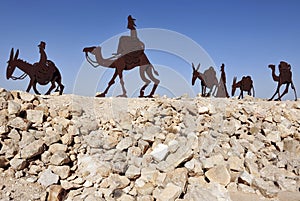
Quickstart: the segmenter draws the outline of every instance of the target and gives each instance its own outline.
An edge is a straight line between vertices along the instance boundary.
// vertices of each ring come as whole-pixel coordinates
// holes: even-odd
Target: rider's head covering
[[[43,41],[42,40],[38,46],[39,47],[45,49],[46,43]]]

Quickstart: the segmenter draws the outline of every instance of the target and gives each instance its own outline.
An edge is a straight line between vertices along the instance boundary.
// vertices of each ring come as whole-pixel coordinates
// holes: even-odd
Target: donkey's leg
[[[45,95],[50,95],[51,91],[56,87],[55,82],[55,80],[52,80],[51,83],[51,85],[49,89],[46,93]]]
[[[146,71],[147,75],[154,83],[153,87],[150,93],[147,97],[152,98],[157,88],[159,83],[160,83],[160,79],[159,81],[158,79],[154,77],[153,72],[153,67],[151,63],[147,68]]]
[[[30,93],[29,92],[34,83],[34,80],[32,79],[30,79],[30,81],[26,90],[26,92]],[[39,93],[38,95],[40,95]],[[36,92],[36,94],[37,94],[37,93]]]
[[[294,91],[295,97],[295,101],[297,101],[297,95],[295,87],[293,83],[294,82],[291,82],[291,86]]]
[[[201,79],[201,96],[204,97],[205,97],[206,89],[205,84]]]
[[[150,83],[151,82],[150,80],[146,78],[145,74],[147,66],[143,65],[141,66],[140,66],[139,70],[140,72],[140,76],[142,80],[143,80],[145,84],[141,87],[140,92],[139,98],[140,97],[145,97],[144,94],[144,92],[146,88]]]
[[[238,98],[238,99],[242,99],[241,98],[243,99],[243,91],[241,88],[240,93],[240,94]]]
[[[36,87],[37,81],[35,80],[33,84],[33,88],[35,93],[39,95],[40,95],[40,92],[38,91]]]
[[[95,97],[105,97],[105,96],[107,93],[109,89],[115,82],[115,78],[116,78],[118,74],[117,70],[116,68],[113,76],[109,82],[107,88],[106,87],[105,91]]]

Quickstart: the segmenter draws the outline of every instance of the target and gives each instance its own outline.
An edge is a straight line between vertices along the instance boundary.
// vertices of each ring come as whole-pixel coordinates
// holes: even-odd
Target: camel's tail
[[[153,65],[151,65],[154,73],[155,75],[159,76],[159,74],[157,70],[156,71]]]

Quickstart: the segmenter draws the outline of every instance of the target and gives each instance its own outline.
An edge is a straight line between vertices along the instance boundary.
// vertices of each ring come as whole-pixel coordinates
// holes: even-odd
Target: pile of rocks
[[[17,91],[10,92],[0,89],[0,173],[4,183],[0,185],[0,199],[7,200],[73,200],[112,200],[125,201],[136,200],[140,201],[203,200],[221,201],[232,200],[236,192],[254,195],[258,199],[279,200],[281,192],[288,191],[300,195],[300,101],[269,102],[249,97],[243,100],[216,98],[196,98],[192,99],[185,97],[175,99],[160,97],[154,99],[120,98],[105,98],[101,99],[71,95],[53,96],[39,96]],[[12,181],[23,185],[23,194],[8,184]],[[26,186],[36,192],[24,195]]]

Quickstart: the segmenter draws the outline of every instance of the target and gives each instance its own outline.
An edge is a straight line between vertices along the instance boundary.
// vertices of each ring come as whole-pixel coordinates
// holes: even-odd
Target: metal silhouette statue
[[[115,82],[116,77],[118,76],[120,80],[121,85],[123,94],[119,95],[122,97],[127,97],[127,93],[124,85],[123,76],[123,71],[132,69],[139,66],[140,74],[141,78],[145,84],[141,88],[139,97],[153,97],[158,85],[161,82],[153,76],[158,74],[158,73],[148,59],[144,51],[145,47],[144,43],[140,41],[137,35],[135,20],[130,14],[128,20],[127,28],[130,29],[130,36],[120,36],[117,52],[118,53],[114,53],[112,57],[106,59],[102,57],[101,48],[100,46],[96,47],[87,47],[83,49],[85,53],[87,61],[94,67],[101,66],[109,68],[114,68],[115,70],[113,77],[111,78],[105,91],[95,97],[105,97],[109,89]],[[152,82],[150,81],[154,82],[153,87],[149,95],[145,96],[145,90],[147,86]],[[89,57],[89,53],[95,55],[96,61],[94,61]],[[147,79],[146,74],[148,77]]]
[[[216,97],[225,97],[229,98],[229,96],[226,85],[226,76],[224,68],[225,67],[224,62],[221,66],[221,75],[218,87],[218,89]]]
[[[238,82],[237,81],[237,77],[234,77],[233,79],[232,90],[232,94],[230,95],[234,96],[236,89],[236,88],[240,88],[240,94],[238,98],[238,99],[243,98],[243,91],[246,91],[250,97],[252,95],[251,90],[252,88],[253,92],[253,98],[255,95],[255,93],[252,78],[251,80],[251,76],[244,76],[241,78],[243,79]]]
[[[58,69],[55,65],[51,60],[47,60],[47,57],[45,51],[45,42],[41,42],[39,46],[41,56],[39,62],[32,64],[22,60],[23,59],[18,59],[19,53],[18,49],[14,55],[14,49],[12,48],[11,50],[6,73],[6,79],[20,80],[24,79],[27,75],[31,78],[28,86],[25,92],[29,92],[32,87],[36,94],[40,95],[40,93],[37,89],[36,86],[37,83],[41,85],[47,85],[50,81],[51,85],[46,94],[48,96],[55,87],[57,82],[58,85],[55,91],[61,95],[63,93],[64,87],[62,83],[62,78],[61,74]],[[20,76],[18,77],[12,76],[16,68],[18,68],[25,73]]]
[[[274,94],[268,101],[273,100],[273,99],[277,93],[278,94],[278,98],[274,100],[281,100],[281,99],[284,95],[288,93],[288,89],[291,84],[291,87],[294,91],[295,96],[295,100],[297,100],[297,96],[295,87],[293,83],[292,78],[291,65],[284,61],[281,61],[278,67],[279,69],[279,75],[278,77],[275,73],[275,65],[271,64],[268,66],[272,71],[272,77],[275,82],[278,82],[277,88]],[[286,87],[283,93],[280,96],[280,88],[284,83],[286,86]]]
[[[210,67],[202,73],[199,72],[200,64],[200,62],[197,67],[196,69],[193,63],[192,64],[193,72],[192,81],[192,85],[194,85],[197,78],[201,81],[201,94],[203,97],[214,96],[216,92],[216,90],[218,83],[216,76],[216,73],[213,67]],[[208,93],[206,93],[206,89],[208,88],[210,89]]]

